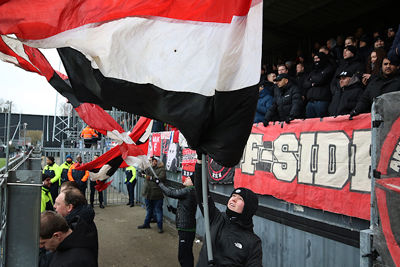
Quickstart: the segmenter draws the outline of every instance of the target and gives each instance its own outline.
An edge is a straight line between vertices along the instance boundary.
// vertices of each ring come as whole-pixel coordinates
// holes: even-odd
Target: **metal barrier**
[[[0,266],[5,266],[5,255],[6,229],[7,207],[7,176],[5,175],[1,175],[0,173]]]
[[[65,161],[65,157],[68,155],[72,156],[73,160],[75,160],[76,156],[81,155],[84,163],[87,162],[91,161],[95,155],[99,156],[105,152],[107,151],[103,149],[85,148],[71,148],[55,147],[57,148],[51,147],[44,147],[42,150],[42,155],[45,157],[49,156],[53,156],[55,159],[57,164],[61,164]]]
[[[39,237],[40,211],[40,189],[41,185],[40,172],[40,156],[37,151],[29,150],[10,161],[7,174],[0,174],[0,266],[18,267],[21,266],[37,266],[38,262]]]
[[[128,201],[128,196],[127,189],[124,183],[125,179],[125,173],[123,169],[118,169],[115,174],[108,179],[113,181],[110,186],[105,190],[103,192],[104,205],[111,205],[126,204]],[[42,155],[46,157],[49,156],[53,156],[55,159],[57,164],[61,164],[64,162],[67,155],[71,155],[73,159],[78,155],[81,155],[84,163],[93,160],[94,155],[100,155],[107,151],[106,150],[89,148],[52,148],[44,147]],[[88,179],[87,183],[87,187],[85,195],[88,200],[90,200],[91,187],[90,186],[90,182]],[[99,204],[98,195],[97,189],[94,193],[94,205]],[[136,188],[135,197],[139,196],[139,192],[141,192],[141,185],[137,185]],[[41,163],[44,167],[45,162]]]

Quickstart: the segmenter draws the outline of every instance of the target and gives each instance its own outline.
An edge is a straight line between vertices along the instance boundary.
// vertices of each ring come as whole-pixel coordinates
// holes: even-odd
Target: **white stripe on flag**
[[[231,23],[211,23],[174,20],[156,17],[130,17],[102,24],[92,24],[73,29],[45,39],[25,42],[29,45],[41,48],[52,48],[69,46],[81,52],[91,61],[94,68],[99,68],[104,76],[144,84],[149,83],[166,90],[181,92],[193,92],[208,96],[214,95],[215,90],[222,91],[238,90],[258,83],[260,75],[262,42],[262,1],[251,7],[246,17],[234,17]]]

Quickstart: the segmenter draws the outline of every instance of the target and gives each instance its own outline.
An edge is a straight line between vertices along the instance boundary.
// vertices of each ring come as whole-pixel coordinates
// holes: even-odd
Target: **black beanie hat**
[[[349,45],[344,48],[348,50],[351,52],[352,52],[355,56],[357,52],[357,48],[356,47],[352,45]]]
[[[241,187],[236,189],[231,193],[231,198],[233,194],[237,194],[241,196],[243,198],[244,202],[244,206],[242,214],[240,216],[240,220],[246,222],[252,219],[252,218],[256,211],[258,207],[258,198],[256,194],[252,191],[246,188]]]

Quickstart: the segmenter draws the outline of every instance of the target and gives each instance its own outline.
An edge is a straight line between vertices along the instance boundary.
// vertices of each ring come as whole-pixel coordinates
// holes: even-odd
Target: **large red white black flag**
[[[251,128],[258,94],[257,84],[261,62],[262,16],[262,0],[244,0],[228,1],[222,0],[164,1],[160,0],[142,1],[135,0],[122,2],[114,1],[87,0],[78,2],[64,0],[56,1],[33,1],[14,0],[0,4],[0,35],[13,34],[26,45],[39,48],[59,48],[59,52],[71,83],[73,92],[79,101],[114,106],[123,110],[166,122],[179,128],[192,148],[201,149],[224,166],[232,166],[239,162]]]

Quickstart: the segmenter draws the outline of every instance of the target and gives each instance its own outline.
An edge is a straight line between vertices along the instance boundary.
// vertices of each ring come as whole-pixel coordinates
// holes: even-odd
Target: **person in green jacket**
[[[53,199],[56,199],[58,195],[59,186],[61,185],[60,176],[60,170],[59,166],[55,163],[55,161],[54,157],[50,156],[49,155],[46,159],[46,165],[43,170],[43,173],[48,175],[51,179],[50,192]]]
[[[60,173],[61,181],[60,183],[62,184],[67,181],[68,181],[68,171],[69,169],[72,165],[74,163],[71,155],[67,155],[65,159],[65,162],[61,165],[60,166]]]
[[[166,173],[164,165],[158,157],[151,157],[151,167],[147,168],[144,172],[143,177],[146,179],[144,183],[143,191],[143,195],[145,199],[146,211],[146,217],[143,225],[138,226],[138,229],[143,229],[150,228],[150,222],[153,215],[155,213],[157,221],[158,231],[159,233],[163,233],[163,193],[159,186],[155,183],[153,179],[158,178],[161,182],[165,182],[166,178]]]
[[[134,206],[134,190],[136,183],[136,168],[132,166],[130,166],[125,169],[126,178],[125,179],[125,183],[127,187],[129,199],[129,202],[126,204],[132,207]]]
[[[50,186],[51,182],[50,181],[51,179],[47,174],[43,173],[42,176],[42,180],[43,184],[41,188],[41,212],[43,212],[47,210],[53,210],[53,201],[52,197],[50,193]]]

